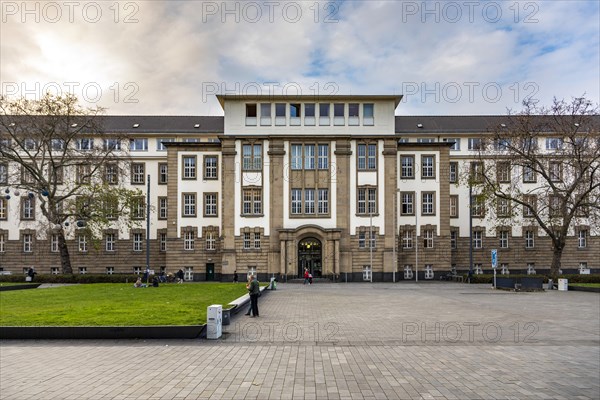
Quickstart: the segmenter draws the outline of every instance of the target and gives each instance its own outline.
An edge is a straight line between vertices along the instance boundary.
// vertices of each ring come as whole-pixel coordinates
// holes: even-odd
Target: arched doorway
[[[317,278],[322,276],[322,247],[320,239],[312,238],[305,238],[298,243],[298,273],[299,277],[303,277],[305,267],[313,277]]]

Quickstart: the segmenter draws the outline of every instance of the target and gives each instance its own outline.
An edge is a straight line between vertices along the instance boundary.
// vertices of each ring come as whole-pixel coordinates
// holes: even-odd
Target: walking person
[[[234,271],[233,278],[233,283],[237,283],[236,284],[238,283],[238,277],[239,279],[237,271]]]
[[[307,268],[305,268],[304,273],[304,283],[302,284],[307,284],[309,281],[309,272]]]
[[[250,297],[251,303],[252,313],[253,313],[252,317],[259,317],[258,304],[258,298],[260,291],[259,284],[254,275],[251,275],[248,289]]]

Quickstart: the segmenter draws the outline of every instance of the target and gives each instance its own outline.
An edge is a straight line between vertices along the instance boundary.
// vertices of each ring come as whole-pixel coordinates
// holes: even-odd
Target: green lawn
[[[600,283],[572,283],[574,284],[569,284],[569,286],[578,286],[587,287],[600,288]]]
[[[161,284],[160,287],[135,288],[130,284],[86,284],[51,288],[0,292],[0,326],[134,326],[157,325],[198,325],[206,322],[207,305],[216,304],[226,304],[247,293],[244,283],[234,284],[210,283],[189,284]]]

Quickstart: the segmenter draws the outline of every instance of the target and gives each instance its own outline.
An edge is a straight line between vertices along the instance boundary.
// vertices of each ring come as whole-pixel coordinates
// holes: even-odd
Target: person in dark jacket
[[[253,313],[252,317],[259,317],[258,302],[258,298],[260,291],[259,284],[254,275],[251,275],[250,280],[248,287],[249,294],[250,296],[252,313]]]
[[[35,276],[38,273],[31,267],[28,269],[27,276],[30,277],[30,281],[33,281]]]
[[[179,271],[177,273],[178,282],[176,283],[183,283],[184,279],[184,273],[182,269],[179,269]]]

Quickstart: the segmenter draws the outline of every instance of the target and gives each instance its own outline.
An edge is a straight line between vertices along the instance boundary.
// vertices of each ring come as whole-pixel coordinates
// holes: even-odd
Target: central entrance
[[[303,277],[305,268],[310,272],[314,278],[322,277],[322,247],[320,239],[312,238],[306,238],[300,241],[298,245],[298,273],[299,277]]]

